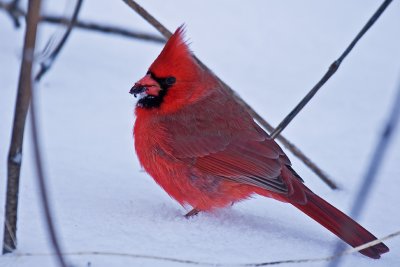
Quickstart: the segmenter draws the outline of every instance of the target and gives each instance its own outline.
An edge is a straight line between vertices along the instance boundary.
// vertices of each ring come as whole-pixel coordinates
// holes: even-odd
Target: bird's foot
[[[183,216],[187,219],[188,219],[193,216],[197,215],[200,211],[194,208],[185,215]]]

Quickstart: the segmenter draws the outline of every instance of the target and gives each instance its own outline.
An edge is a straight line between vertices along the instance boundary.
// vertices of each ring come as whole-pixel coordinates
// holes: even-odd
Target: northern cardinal
[[[134,129],[135,149],[142,166],[167,193],[182,205],[189,205],[194,209],[187,216],[217,208],[223,207],[257,194],[291,204],[352,246],[356,247],[377,238],[349,217],[314,193],[304,185],[303,180],[292,168],[288,158],[276,142],[261,128],[255,123],[250,115],[223,87],[213,73],[199,64],[185,42],[182,26],[176,31],[168,41],[160,54],[151,65],[146,75],[135,84],[129,92],[139,97],[135,110],[136,118]],[[380,255],[389,251],[385,244],[380,243],[359,252],[369,257],[377,259]]]

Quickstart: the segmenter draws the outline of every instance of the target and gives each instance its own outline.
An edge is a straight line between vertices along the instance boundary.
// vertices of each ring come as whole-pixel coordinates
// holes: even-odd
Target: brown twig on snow
[[[322,180],[332,189],[339,189],[335,182],[330,179],[326,173],[322,170],[314,163],[291,142],[281,135],[277,136],[277,138],[283,145],[297,157],[317,175]],[[154,27],[167,39],[173,34],[156,19],[150,14],[142,7],[133,0],[123,0],[126,4],[134,10]],[[268,132],[272,132],[275,129],[264,119],[249,105],[230,87],[217,76],[216,76],[219,80],[224,86],[227,91],[235,98],[237,102],[244,106],[254,119],[258,121]],[[204,68],[209,69],[197,57],[196,59]]]
[[[7,172],[8,176],[7,183],[5,214],[3,246],[3,253],[9,253],[16,248],[16,230],[17,220],[18,198],[20,176],[20,172],[22,157],[22,148],[25,125],[26,117],[30,102],[31,96],[31,78],[33,59],[33,53],[35,45],[37,22],[39,17],[40,1],[30,1],[27,17],[28,24],[25,35],[23,53],[19,78],[17,96],[15,108],[11,142],[8,157],[8,167]]]
[[[16,229],[17,219],[18,197],[20,175],[20,171],[22,156],[22,146],[26,117],[29,106],[31,103],[31,117],[32,135],[39,185],[45,216],[51,241],[61,267],[67,267],[59,246],[52,221],[47,197],[46,188],[40,154],[38,140],[37,125],[34,102],[34,93],[32,90],[32,69],[37,32],[37,28],[39,21],[41,0],[30,0],[28,4],[27,22],[19,80],[17,98],[15,110],[12,137],[8,160],[8,170],[7,191],[6,208],[4,228],[3,253],[8,253],[13,251],[16,247]]]
[[[30,0],[28,4],[27,24],[26,29],[21,72],[20,81],[21,88],[23,88],[25,92],[31,99],[30,113],[32,137],[34,156],[36,167],[40,195],[46,222],[47,230],[54,250],[58,260],[59,266],[63,267],[67,267],[65,260],[60,248],[51,215],[45,181],[44,172],[40,151],[38,132],[37,119],[35,103],[35,93],[33,89],[32,72],[32,67],[34,60],[34,54],[36,41],[37,29],[40,17],[40,12],[41,0]],[[29,98],[27,97],[28,101],[24,104],[29,108]],[[24,118],[26,118],[26,108],[25,111]],[[18,109],[18,101],[16,106]]]
[[[278,136],[288,125],[293,119],[307,104],[314,96],[323,85],[335,74],[339,67],[342,62],[345,58],[351,51],[357,43],[376,21],[392,1],[393,0],[385,0],[378,9],[368,21],[346,49],[337,60],[333,62],[330,66],[328,70],[325,74],[320,80],[309,92],[284,119],[275,129],[271,134],[271,137],[274,138]]]
[[[162,37],[153,34],[137,31],[126,29],[116,26],[105,25],[100,23],[81,20],[77,20],[74,24],[75,28],[97,32],[117,35],[122,36],[128,38],[136,39],[158,43],[165,43],[165,39]],[[42,15],[40,19],[41,22],[52,24],[56,24],[69,25],[71,21],[67,18],[59,16],[47,15]],[[0,8],[6,11],[12,18],[25,17],[26,13],[21,9],[17,7],[13,8],[11,4],[0,2]]]

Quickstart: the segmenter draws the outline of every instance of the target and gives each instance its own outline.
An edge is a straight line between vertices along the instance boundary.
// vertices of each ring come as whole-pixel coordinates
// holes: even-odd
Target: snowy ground
[[[75,30],[55,65],[40,85],[40,109],[43,144],[53,207],[64,251],[68,252],[109,251],[151,255],[220,263],[244,263],[326,256],[331,254],[337,238],[290,206],[259,197],[210,214],[202,214],[187,221],[182,216],[186,211],[167,196],[140,167],[134,152],[131,134],[135,101],[127,92],[132,84],[145,73],[148,66],[161,50],[161,45]],[[331,62],[337,57],[381,2],[371,0],[311,1],[160,1],[140,1],[171,30],[185,22],[193,51],[267,119],[275,126],[323,74]],[[344,190],[332,191],[291,154],[294,166],[312,189],[344,211],[349,210],[380,131],[390,109],[400,75],[400,3],[395,0],[382,17],[344,62],[340,70],[285,131],[285,135],[339,182]],[[4,198],[6,179],[6,162],[19,68],[23,30],[15,30],[6,14],[0,13],[0,28],[0,215],[4,214]],[[379,237],[400,230],[398,181],[400,174],[400,137],[396,134],[373,192],[359,222]],[[40,210],[33,173],[29,129],[25,140],[20,199],[17,253],[45,253],[50,251]],[[91,1],[85,3],[80,18],[156,32],[120,1]],[[182,266],[182,264],[151,260],[106,256],[82,255],[67,258],[76,266]],[[400,237],[386,242],[392,251],[377,262],[359,255],[346,256],[342,266],[400,266]],[[55,266],[51,256],[23,256],[7,255],[0,258],[0,266],[14,267],[27,266]],[[41,36],[44,41],[56,28],[41,27]],[[302,266],[326,266],[325,262]]]

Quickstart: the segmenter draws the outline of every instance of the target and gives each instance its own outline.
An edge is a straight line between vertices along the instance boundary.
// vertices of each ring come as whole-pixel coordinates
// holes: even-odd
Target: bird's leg
[[[183,216],[188,219],[189,218],[196,215],[201,211],[199,210],[198,210],[195,208],[194,208],[185,215]]]

